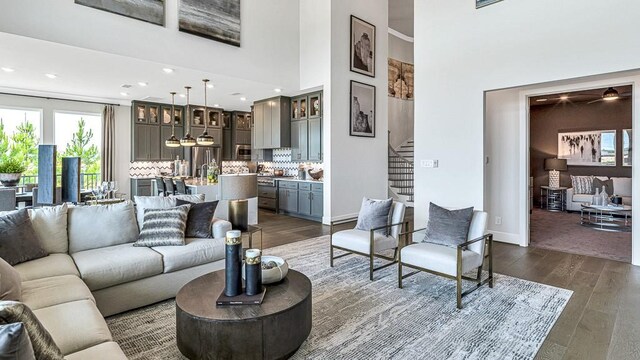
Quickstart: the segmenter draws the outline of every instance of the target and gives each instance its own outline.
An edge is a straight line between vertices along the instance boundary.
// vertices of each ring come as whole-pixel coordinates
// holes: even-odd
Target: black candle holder
[[[246,294],[250,296],[255,295],[262,292],[262,276],[261,261],[260,250],[254,249],[248,249],[245,262],[245,286],[246,286],[245,290]]]
[[[225,286],[224,295],[231,297],[242,294],[242,240],[240,231],[235,230],[227,232],[225,240]]]

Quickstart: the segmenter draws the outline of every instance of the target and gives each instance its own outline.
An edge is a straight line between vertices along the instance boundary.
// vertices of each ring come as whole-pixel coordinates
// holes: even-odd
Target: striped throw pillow
[[[574,190],[574,194],[594,194],[593,183],[594,176],[575,176],[571,175],[572,186]]]
[[[161,209],[145,209],[144,216],[143,226],[137,241],[132,246],[144,247],[165,246],[177,246],[184,245],[185,230],[189,211],[191,204],[187,204],[171,208]]]

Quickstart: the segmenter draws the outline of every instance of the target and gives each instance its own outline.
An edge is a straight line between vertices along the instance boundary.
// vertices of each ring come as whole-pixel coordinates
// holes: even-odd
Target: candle
[[[242,245],[241,232],[237,230],[233,230],[226,233],[225,244],[225,287],[224,294],[227,296],[236,296],[241,294],[242,290],[241,268],[242,264]]]
[[[261,255],[261,251],[258,249],[248,249],[245,254],[246,258],[245,270],[246,278],[246,283],[245,281],[247,295],[256,295],[262,291],[262,282]]]

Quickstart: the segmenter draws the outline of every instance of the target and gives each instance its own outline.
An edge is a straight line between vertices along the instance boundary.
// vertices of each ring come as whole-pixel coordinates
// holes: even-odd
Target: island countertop
[[[317,183],[322,184],[323,182],[322,180],[304,179],[298,179],[283,177],[273,177],[274,181],[287,181],[298,182],[313,183]]]

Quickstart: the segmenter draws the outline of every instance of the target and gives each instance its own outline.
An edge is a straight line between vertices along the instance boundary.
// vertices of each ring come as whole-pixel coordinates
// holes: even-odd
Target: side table
[[[550,211],[557,211],[562,212],[566,210],[566,193],[567,187],[559,187],[541,186],[541,197],[540,201],[541,205],[541,208]]]

